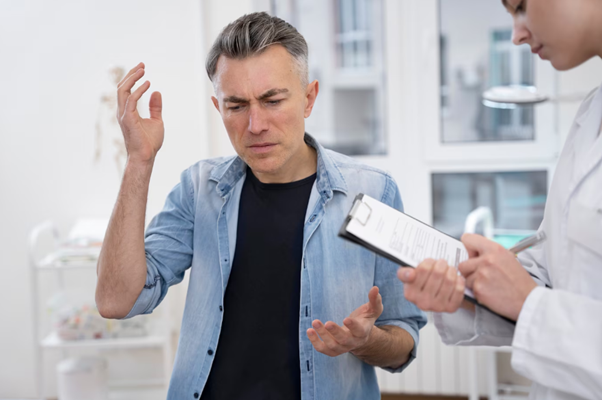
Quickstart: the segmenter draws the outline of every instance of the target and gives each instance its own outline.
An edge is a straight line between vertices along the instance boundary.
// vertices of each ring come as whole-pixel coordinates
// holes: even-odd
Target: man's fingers
[[[326,354],[328,350],[326,346],[322,340],[319,337],[317,333],[313,328],[309,328],[306,332],[308,337],[310,341],[314,347],[318,352]]]
[[[377,286],[373,286],[375,287],[372,287],[368,294],[369,302],[370,305],[373,309],[377,309],[381,306],[382,302],[382,297],[379,293],[379,289]]]
[[[312,322],[312,326],[316,332],[317,332],[327,348],[339,354],[343,352],[339,344],[330,333],[326,329],[323,323],[319,320],[315,320]]]
[[[118,105],[120,114],[122,114],[125,108],[128,99],[131,94],[131,90],[138,80],[144,76],[145,70],[140,68],[127,78],[123,82],[118,88],[117,92],[118,98]]]
[[[131,69],[122,79],[118,84],[117,87],[119,88],[129,77],[135,73],[140,69],[144,69],[145,67],[144,63],[140,62],[140,63]]]
[[[397,272],[397,275],[400,281],[401,281],[408,284],[414,282],[416,278],[416,272],[414,268],[408,267],[400,267]]]
[[[352,335],[350,333],[346,328],[341,327],[337,324],[329,320],[325,325],[326,330],[331,334],[338,344],[345,346],[347,345]]]
[[[161,119],[162,113],[162,97],[160,92],[152,92],[149,104],[150,118],[153,119]]]
[[[149,89],[150,85],[150,81],[145,81],[142,85],[133,92],[128,98],[126,104],[126,111],[128,112],[132,112],[136,110],[137,102],[145,92]]]
[[[342,321],[344,325],[354,337],[359,338],[363,338],[367,335],[364,328],[356,319],[352,318],[346,318]]]

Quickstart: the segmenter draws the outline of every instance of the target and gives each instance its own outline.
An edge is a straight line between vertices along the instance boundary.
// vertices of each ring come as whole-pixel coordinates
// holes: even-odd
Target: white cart
[[[45,384],[44,357],[45,349],[57,349],[61,351],[62,358],[66,359],[72,349],[92,349],[100,352],[104,350],[124,350],[133,349],[156,348],[162,350],[163,368],[163,376],[160,380],[156,379],[109,382],[110,387],[126,388],[133,387],[156,386],[160,385],[167,389],[172,370],[173,354],[171,339],[173,331],[173,325],[168,310],[170,305],[162,304],[164,309],[161,315],[161,325],[166,328],[161,334],[130,338],[81,340],[64,341],[48,328],[42,327],[40,322],[41,316],[40,280],[56,279],[58,288],[62,291],[67,289],[65,283],[65,276],[74,270],[88,270],[96,277],[96,261],[89,261],[64,263],[57,261],[56,254],[52,253],[47,254],[40,258],[35,256],[39,240],[43,235],[51,236],[56,250],[61,242],[56,226],[51,222],[45,222],[35,227],[30,233],[29,242],[32,317],[33,329],[37,398],[45,399]]]

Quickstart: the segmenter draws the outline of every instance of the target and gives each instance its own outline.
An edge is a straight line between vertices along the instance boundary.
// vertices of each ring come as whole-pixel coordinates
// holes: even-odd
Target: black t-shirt
[[[282,184],[263,184],[248,169],[240,200],[236,247],[232,268],[225,294],[223,323],[215,358],[200,400],[260,400],[301,399],[300,378],[299,340],[300,277],[301,271],[304,220],[311,190],[316,174],[299,181]]]

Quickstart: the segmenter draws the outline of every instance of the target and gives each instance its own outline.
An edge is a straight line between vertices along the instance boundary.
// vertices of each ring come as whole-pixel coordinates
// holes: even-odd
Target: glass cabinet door
[[[271,14],[278,16],[295,26],[308,42],[309,50],[309,79],[318,79],[320,91],[312,114],[306,121],[306,130],[320,141],[324,146],[348,155],[386,155],[385,112],[385,89],[386,77],[383,65],[383,25],[382,0],[276,0],[270,2]]]

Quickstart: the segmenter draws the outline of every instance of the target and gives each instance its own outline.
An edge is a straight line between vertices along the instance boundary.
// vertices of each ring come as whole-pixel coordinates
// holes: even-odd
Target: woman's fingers
[[[436,295],[436,299],[445,305],[447,303],[454,292],[456,287],[456,283],[459,277],[456,269],[450,267],[445,271],[445,276],[440,287],[438,292]]]
[[[444,311],[452,313],[458,310],[462,304],[464,298],[464,294],[465,286],[464,278],[458,275],[454,289],[449,299],[448,304],[448,308]]]
[[[445,260],[424,260],[416,269],[412,277],[406,277],[403,270],[398,271],[398,276],[404,283],[404,292],[407,299],[415,304],[421,309],[425,311],[446,312],[454,312],[458,307],[463,297],[464,281],[462,277],[458,276],[457,269],[449,266]]]
[[[444,282],[448,268],[447,262],[444,260],[438,260],[433,267],[429,277],[427,281],[424,286],[424,292],[428,293],[431,298],[435,299],[441,287]]]

